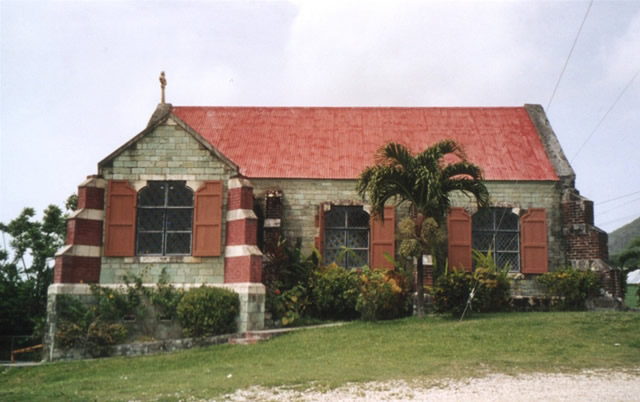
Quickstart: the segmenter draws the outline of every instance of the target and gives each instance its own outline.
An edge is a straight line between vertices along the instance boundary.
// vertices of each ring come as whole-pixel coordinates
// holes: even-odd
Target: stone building
[[[186,287],[204,283],[234,289],[241,297],[240,331],[262,328],[264,319],[264,287],[261,283],[262,255],[258,246],[259,230],[279,227],[288,239],[301,241],[307,252],[317,246],[327,263],[335,261],[342,246],[351,248],[355,255],[336,262],[345,266],[389,266],[382,253],[395,254],[395,223],[403,213],[388,205],[383,222],[370,217],[368,205],[354,192],[357,175],[374,161],[375,150],[389,141],[404,143],[415,153],[446,137],[462,144],[470,161],[482,167],[491,199],[491,209],[476,212],[470,198],[457,194],[448,221],[448,265],[472,270],[472,249],[492,252],[500,265],[507,264],[524,279],[568,265],[601,270],[610,279],[606,233],[593,226],[593,203],[580,196],[574,186],[575,176],[540,105],[501,108],[277,107],[176,107],[163,103],[158,106],[145,129],[99,163],[97,175],[89,176],[78,188],[78,209],[68,220],[67,245],[56,256],[55,281],[49,291],[51,298],[59,294],[88,294],[88,283],[118,284],[124,274],[138,274],[151,265],[150,282],[155,282],[161,268],[166,269],[172,282]],[[606,287],[611,294],[620,294],[613,278]]]

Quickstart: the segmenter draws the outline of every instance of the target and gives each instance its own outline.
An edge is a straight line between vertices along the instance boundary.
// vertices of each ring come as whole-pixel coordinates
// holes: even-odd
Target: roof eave
[[[171,112],[170,116],[178,125],[191,135],[204,147],[212,154],[218,158],[222,161],[232,169],[239,173],[239,166],[230,159],[223,154],[209,142],[190,126],[174,114]]]
[[[109,155],[98,163],[98,171],[101,175],[101,170],[127,149],[148,134],[165,123],[170,117],[179,126],[188,133],[205,148],[233,170],[239,173],[239,167],[230,159],[224,155],[192,128],[174,114],[172,112],[172,104],[159,104],[149,120],[147,127]]]
[[[544,147],[546,153],[554,169],[557,176],[564,186],[574,188],[576,175],[564,153],[557,137],[553,130],[545,112],[542,106],[537,104],[525,104],[525,108],[535,128]]]
[[[172,106],[171,104],[158,104],[148,123],[146,128],[139,133],[109,155],[98,163],[98,172],[101,173],[101,169],[127,149],[156,128],[165,123],[171,114]]]

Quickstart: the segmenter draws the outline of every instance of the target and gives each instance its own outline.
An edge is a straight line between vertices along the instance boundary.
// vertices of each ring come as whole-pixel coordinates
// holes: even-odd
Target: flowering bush
[[[308,290],[304,285],[300,284],[290,289],[282,291],[278,289],[273,290],[272,303],[271,305],[273,314],[280,319],[280,321],[284,326],[288,326],[292,325],[307,315],[307,311],[311,303]]]
[[[401,272],[384,269],[372,269],[366,268],[362,270],[360,277],[361,281],[360,292],[357,299],[356,310],[360,312],[362,320],[381,320],[397,318],[408,315],[411,311],[411,301],[409,295],[409,281]]]
[[[555,296],[561,299],[554,307],[561,310],[582,310],[586,309],[586,301],[588,298],[598,296],[600,288],[600,282],[594,271],[581,271],[569,267],[553,272],[549,272],[542,275],[537,278],[538,283],[543,287],[548,296]]]

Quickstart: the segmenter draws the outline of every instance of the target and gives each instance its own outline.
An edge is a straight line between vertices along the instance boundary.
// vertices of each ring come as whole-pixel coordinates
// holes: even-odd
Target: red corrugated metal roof
[[[173,107],[173,113],[240,167],[240,173],[250,178],[313,178],[354,179],[365,167],[374,163],[373,157],[376,150],[388,141],[403,143],[414,152],[420,151],[440,140],[450,137],[463,145],[469,160],[483,168],[486,180],[558,180],[536,130],[524,107],[500,108],[447,108],[339,107]]]

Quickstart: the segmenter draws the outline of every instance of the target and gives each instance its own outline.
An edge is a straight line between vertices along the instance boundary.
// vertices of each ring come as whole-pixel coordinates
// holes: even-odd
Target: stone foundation
[[[178,323],[173,320],[143,320],[141,321],[122,321],[128,331],[127,339],[131,342],[149,336],[159,341],[151,342],[152,346],[141,346],[136,343],[129,347],[122,345],[115,345],[114,350],[119,352],[115,355],[132,355],[143,354],[143,352],[135,350],[146,348],[151,351],[174,350],[181,347],[169,345],[179,345],[183,343],[190,345],[199,342],[176,339],[182,337],[182,332]],[[56,304],[59,296],[64,295],[75,297],[83,304],[90,305],[94,302],[95,298],[88,284],[52,284],[48,290],[47,315],[46,330],[43,341],[45,345],[45,360],[50,361],[65,359],[73,359],[88,358],[79,350],[60,350],[55,345],[55,337],[58,321]],[[237,333],[264,329],[265,299],[265,289],[262,284],[254,283],[231,283],[225,284],[206,285],[221,287],[234,291],[239,295],[240,303],[240,314],[236,317]],[[201,284],[173,284],[177,288],[187,290],[201,286]],[[110,284],[101,286],[116,289],[124,289],[121,284]],[[143,285],[153,287],[154,283]]]

